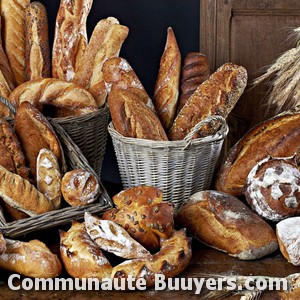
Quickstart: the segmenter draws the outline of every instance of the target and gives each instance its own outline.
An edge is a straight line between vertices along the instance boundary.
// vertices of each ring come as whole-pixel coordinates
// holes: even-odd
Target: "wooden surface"
[[[240,275],[275,276],[284,277],[290,274],[299,272],[300,268],[295,267],[290,264],[277,252],[270,256],[256,261],[241,261],[217,250],[211,249],[203,245],[196,241],[193,241],[193,256],[189,266],[180,276],[201,278],[205,274],[234,275]],[[9,273],[1,271],[0,280],[5,283],[0,284],[0,298],[3,299],[48,299],[46,300],[55,299],[87,299],[91,300],[98,299],[151,299],[155,300],[164,299],[200,299],[199,295],[195,295],[195,291],[173,291],[169,290],[161,291],[156,291],[152,288],[146,291],[125,292],[111,291],[17,291],[11,291],[6,284]],[[283,293],[273,292],[265,292],[260,299],[264,300],[267,299],[300,299],[300,294],[291,294],[287,295]],[[240,299],[240,296],[231,296],[223,299],[231,300]],[[67,275],[62,274],[62,277]]]
[[[243,66],[247,69],[249,76],[248,87],[232,112],[228,120],[230,128],[228,148],[234,143],[248,130],[253,126],[267,117],[269,117],[263,113],[267,110],[264,106],[264,98],[268,89],[268,85],[266,83],[253,88],[252,84],[253,80],[263,73],[265,67],[271,64],[285,51],[295,46],[295,42],[291,38],[292,29],[299,27],[300,21],[300,0],[202,0],[200,10],[200,51],[208,56],[210,64],[212,70],[229,61]]]

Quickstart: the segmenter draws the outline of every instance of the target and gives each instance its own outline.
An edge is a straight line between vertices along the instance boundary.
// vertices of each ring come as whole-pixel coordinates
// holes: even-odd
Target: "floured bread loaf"
[[[62,262],[68,273],[70,275],[75,278],[96,278],[101,281],[105,278],[110,278],[112,269],[111,265],[102,252],[99,246],[95,244],[86,231],[83,223],[78,223],[77,221],[73,221],[70,229],[66,232],[60,230],[60,251]]]
[[[274,231],[269,224],[268,224],[238,199],[230,195],[224,193],[213,191],[202,191],[193,195],[183,204],[178,213],[176,220],[180,226],[184,227],[194,236],[207,245],[222,251],[243,260],[250,260],[260,258],[274,252],[278,247],[276,236]]]
[[[7,238],[6,243],[7,247],[5,253],[0,255],[0,268],[13,272],[18,273],[27,277],[42,278],[52,278],[56,277],[60,275],[62,269],[61,264],[57,256],[51,252],[45,244],[38,240],[32,240],[28,242],[24,242],[13,240],[8,240]]]
[[[300,172],[293,158],[277,158],[267,157],[254,166],[247,177],[245,189],[245,196],[250,206],[261,216],[269,220],[278,221],[291,216],[300,215]]]
[[[119,225],[109,220],[101,220],[92,216],[90,213],[86,212],[84,216],[85,220],[85,226],[87,231],[89,235],[96,244],[102,249],[106,251],[111,252],[116,255],[127,259],[144,258],[146,257],[151,258],[151,254],[141,245],[136,241],[130,237],[126,230]]]
[[[292,264],[296,266],[300,266],[300,217],[293,217],[280,221],[276,226],[276,232],[281,252],[286,259]]]

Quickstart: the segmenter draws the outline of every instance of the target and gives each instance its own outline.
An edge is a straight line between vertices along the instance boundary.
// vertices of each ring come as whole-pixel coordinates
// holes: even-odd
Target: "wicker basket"
[[[113,207],[112,201],[106,191],[100,180],[99,179],[101,193],[95,203],[90,204],[80,207],[66,207],[39,215],[20,220],[7,223],[1,210],[0,211],[0,231],[6,236],[11,238],[33,232],[50,228],[67,223],[74,219],[82,219],[85,211],[92,213],[101,213]],[[88,170],[98,177],[94,170],[90,166],[87,160],[83,155],[79,148],[72,140],[60,125],[54,120],[49,120],[61,142],[67,166],[69,170],[80,168]]]
[[[128,138],[121,135],[116,131],[111,122],[108,127],[108,130],[111,135],[123,186],[124,189],[140,185],[146,185],[155,186],[161,189],[163,193],[163,201],[173,201],[176,213],[185,200],[194,193],[209,188],[215,168],[219,158],[223,142],[228,132],[228,127],[224,118],[217,116],[212,116],[196,125],[192,132],[183,140],[179,141],[154,141],[132,138]],[[213,121],[221,122],[221,126],[217,133],[212,136],[196,139],[192,139],[193,136],[203,125]]]

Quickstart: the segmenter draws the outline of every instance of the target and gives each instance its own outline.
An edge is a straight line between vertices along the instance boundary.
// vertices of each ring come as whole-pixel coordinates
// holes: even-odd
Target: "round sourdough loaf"
[[[254,167],[249,174],[246,181],[245,196],[250,206],[260,215],[268,220],[277,221],[284,219],[291,216],[300,215],[300,172],[293,158],[277,158],[267,157],[254,166]]]
[[[238,199],[236,197],[220,192],[210,190],[197,193],[191,196],[185,204],[180,208],[176,220],[179,225],[186,228],[190,234],[209,246],[225,252],[242,260],[248,260],[257,259],[267,255],[275,251],[278,247],[276,236],[274,231],[269,224],[268,224]]]

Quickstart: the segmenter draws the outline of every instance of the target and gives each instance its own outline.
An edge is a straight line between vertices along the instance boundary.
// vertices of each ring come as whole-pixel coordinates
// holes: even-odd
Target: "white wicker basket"
[[[161,189],[164,195],[163,200],[174,202],[175,213],[184,202],[194,193],[209,188],[211,183],[212,177],[221,152],[223,142],[228,132],[228,127],[224,118],[220,116],[212,116],[201,122],[196,125],[193,130],[184,140],[176,141],[155,141],[124,137],[115,130],[111,122],[107,128],[111,136],[124,189],[140,185],[148,185],[157,187]],[[192,139],[193,135],[204,125],[214,121],[221,122],[220,128],[216,134],[204,138]]]

